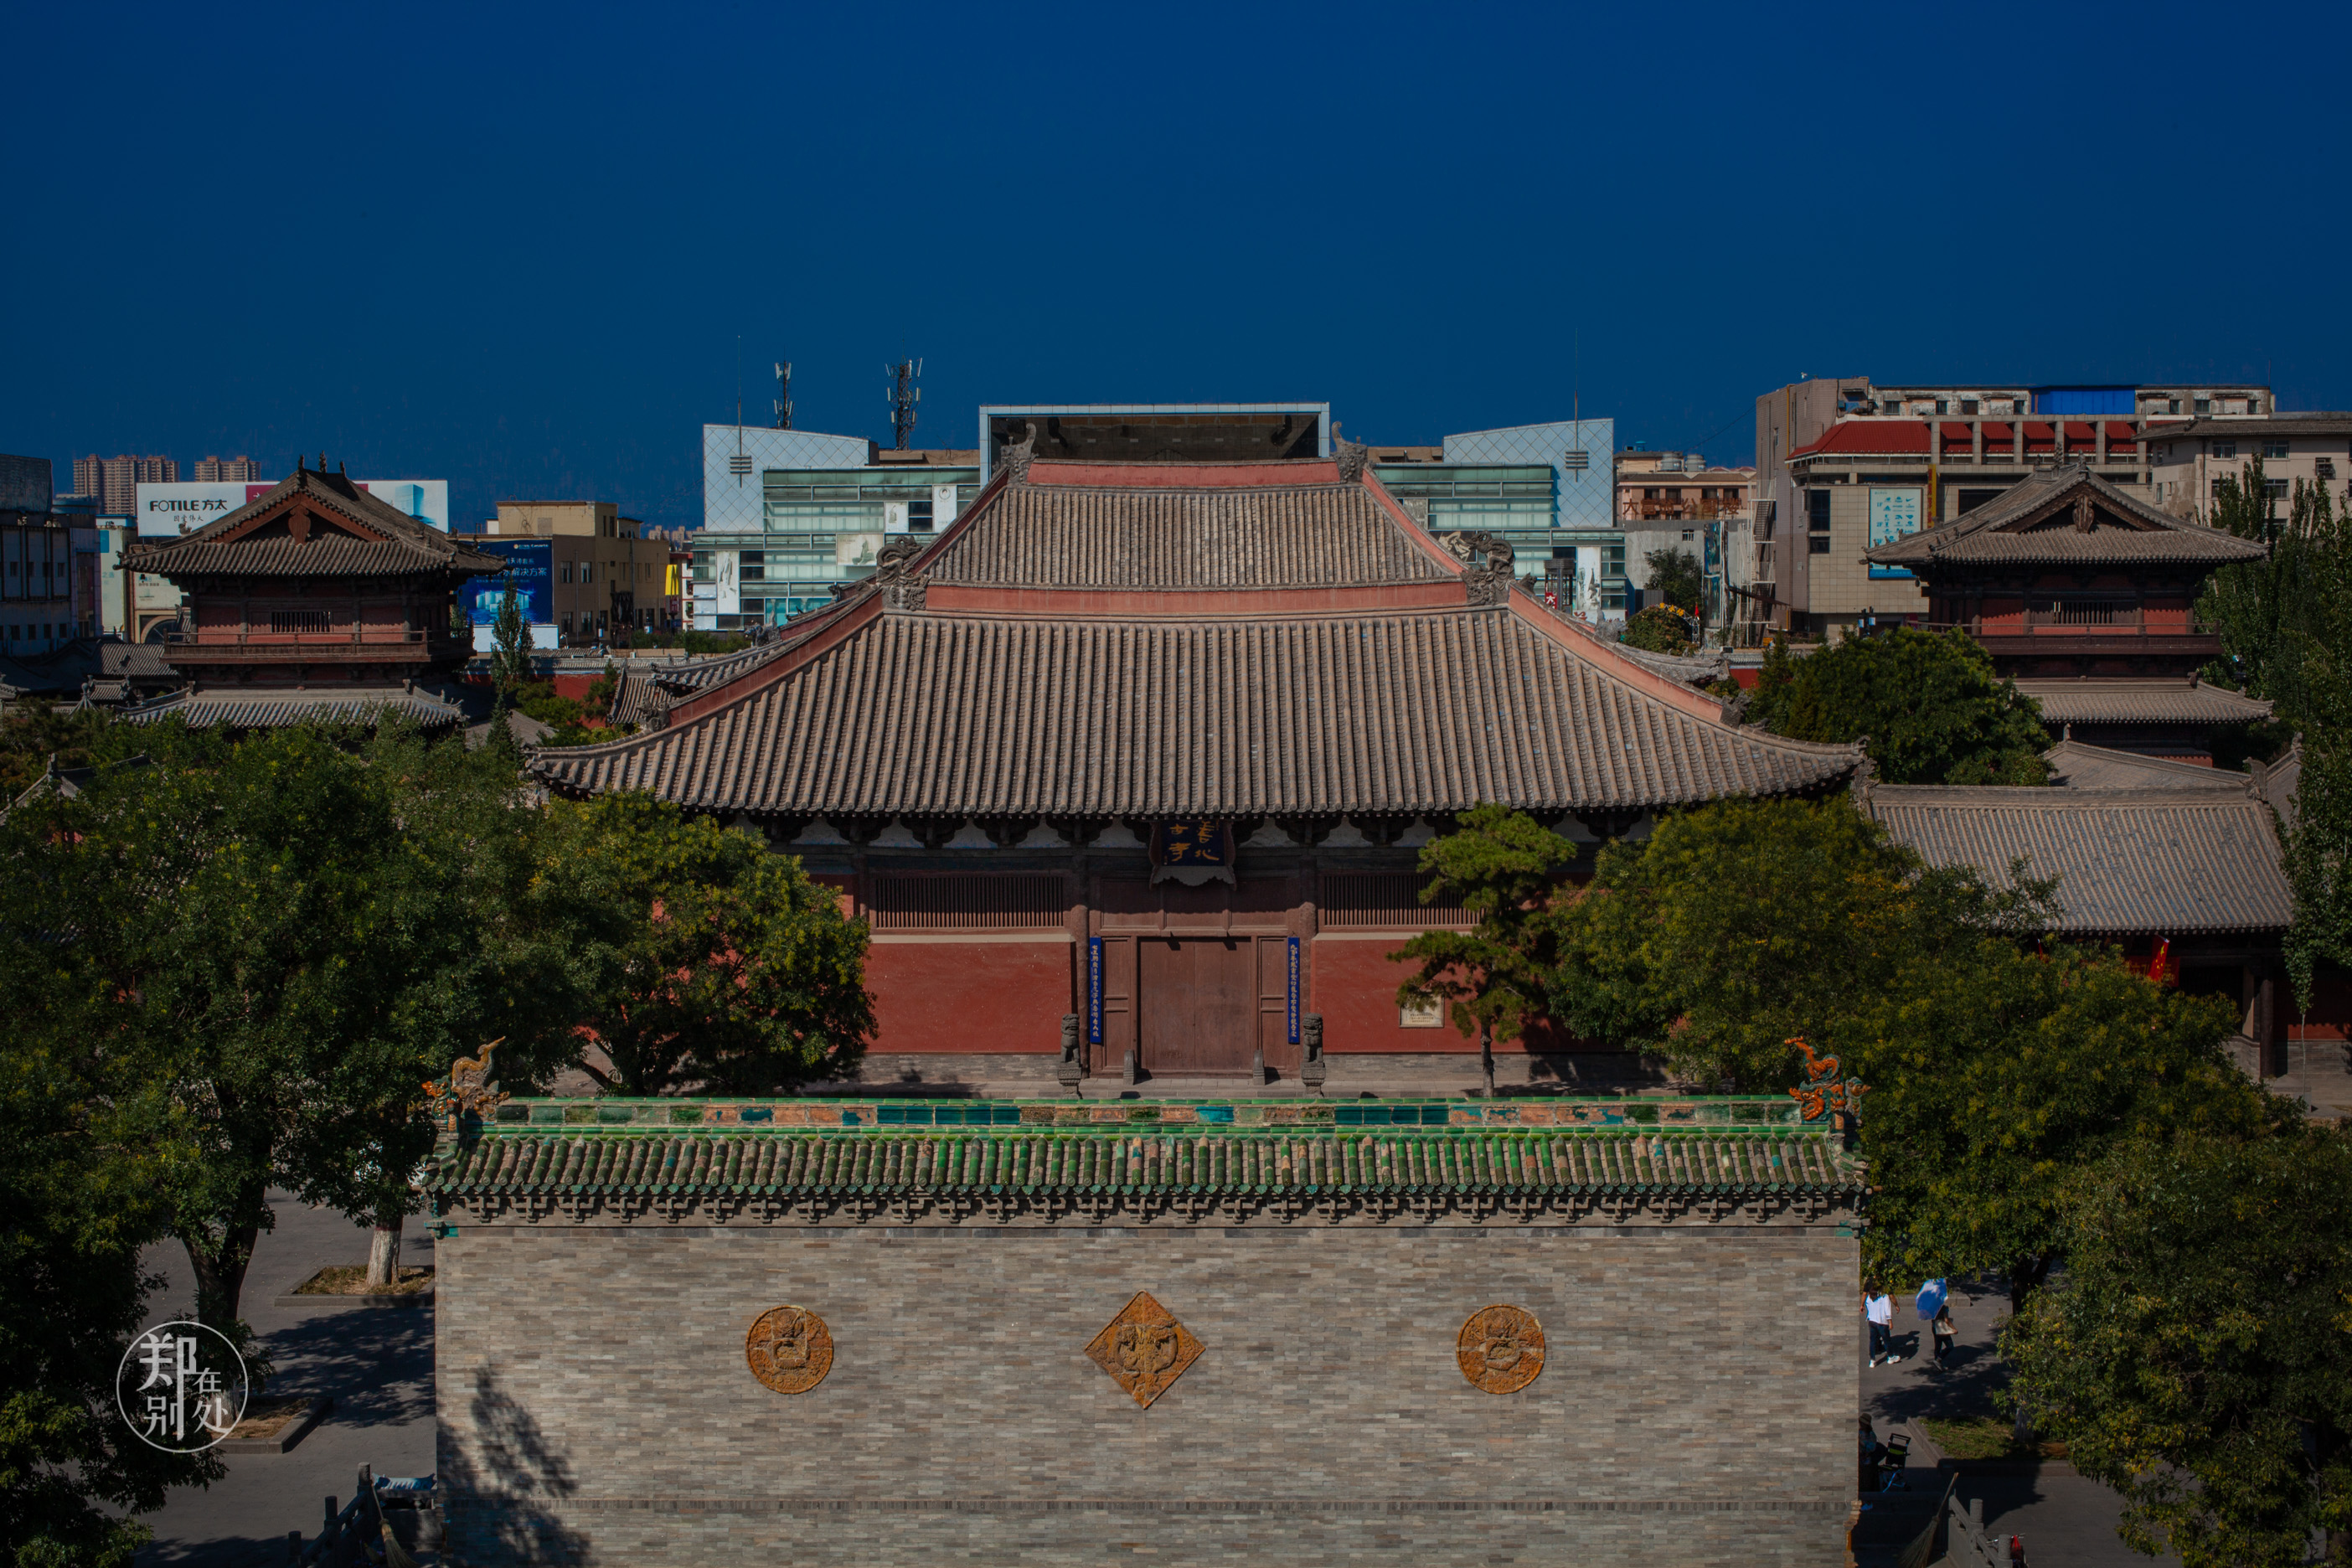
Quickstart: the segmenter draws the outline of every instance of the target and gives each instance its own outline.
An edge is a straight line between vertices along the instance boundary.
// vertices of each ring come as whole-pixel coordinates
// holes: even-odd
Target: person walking
[[[1930,1325],[1933,1340],[1935,1363],[1942,1368],[1956,1345],[1956,1325],[1950,1312],[1949,1303],[1948,1300],[1939,1305]]]
[[[1897,1359],[1893,1352],[1891,1328],[1893,1310],[1891,1298],[1874,1282],[1865,1287],[1864,1309],[1870,1337],[1870,1365],[1874,1367]]]

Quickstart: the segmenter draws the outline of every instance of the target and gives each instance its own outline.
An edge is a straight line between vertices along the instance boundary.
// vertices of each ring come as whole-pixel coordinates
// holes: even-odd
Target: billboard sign
[[[226,516],[269,492],[278,481],[257,482],[195,482],[137,485],[136,530],[141,538],[170,537],[193,531]],[[447,480],[440,479],[354,480],[358,487],[417,521],[446,531],[449,521]]]
[[[1919,531],[1922,522],[1924,490],[1917,487],[1871,487],[1869,493],[1869,544],[1874,549],[1895,542]],[[1914,575],[1908,569],[1873,564],[1868,568],[1871,579],[1910,580]]]
[[[525,622],[536,625],[553,625],[551,539],[483,537],[467,541],[473,549],[505,559],[508,570],[499,576],[472,579],[462,590],[467,596],[469,618],[478,627],[493,625],[499,612],[508,584],[512,582]]]

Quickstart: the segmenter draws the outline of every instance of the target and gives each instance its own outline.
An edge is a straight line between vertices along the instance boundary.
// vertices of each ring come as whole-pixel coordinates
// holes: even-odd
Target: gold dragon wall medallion
[[[1464,1375],[1472,1385],[1488,1394],[1512,1394],[1528,1385],[1543,1369],[1547,1342],[1535,1316],[1517,1307],[1493,1304],[1470,1316],[1457,1337],[1457,1359]]]
[[[1147,1291],[1139,1291],[1087,1347],[1087,1354],[1142,1408],[1148,1409],[1202,1352],[1204,1346]]]
[[[745,1354],[751,1372],[761,1384],[778,1394],[799,1394],[815,1387],[827,1374],[834,1360],[834,1347],[827,1326],[815,1312],[790,1305],[776,1307],[763,1313],[752,1325],[746,1336]]]

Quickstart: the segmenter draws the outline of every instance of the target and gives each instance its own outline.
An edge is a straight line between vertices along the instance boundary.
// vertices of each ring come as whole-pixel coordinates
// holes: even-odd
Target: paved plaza
[[[1914,1489],[1940,1495],[1947,1478],[1935,1470],[1936,1455],[1923,1448],[1916,1421],[1992,1412],[1992,1393],[2005,1378],[1993,1343],[1997,1326],[2008,1317],[2008,1295],[1997,1288],[1958,1287],[1952,1295],[1958,1342],[1948,1368],[1938,1370],[1928,1358],[1933,1344],[1907,1293],[1898,1293],[1895,1323],[1896,1345],[1909,1359],[1874,1369],[1867,1365],[1867,1339],[1857,1303],[1855,1321],[1862,1372],[1863,1409],[1874,1418],[1881,1438],[1907,1426],[1915,1432],[1910,1483]],[[2111,1490],[2053,1462],[2002,1474],[1962,1473],[1956,1493],[1964,1501],[1981,1499],[1988,1531],[2021,1537],[2035,1568],[2136,1568],[2179,1563],[2173,1555],[2151,1559],[2129,1551],[2114,1531],[2122,1503]]]
[[[378,1475],[428,1475],[434,1466],[433,1309],[285,1308],[274,1304],[321,1266],[364,1264],[369,1233],[331,1211],[310,1208],[278,1193],[277,1228],[260,1238],[242,1305],[273,1365],[272,1393],[328,1393],[337,1401],[332,1414],[290,1452],[226,1456],[227,1476],[208,1489],[174,1492],[163,1510],[146,1518],[156,1538],[137,1558],[142,1568],[279,1568],[286,1561],[286,1536],[298,1529],[308,1544],[320,1531],[325,1496],[349,1502],[358,1465],[372,1464]],[[173,1243],[152,1249],[148,1261],[167,1281],[151,1300],[151,1321],[187,1316],[194,1296],[184,1251]],[[404,1242],[404,1266],[431,1265],[431,1241],[414,1219]]]

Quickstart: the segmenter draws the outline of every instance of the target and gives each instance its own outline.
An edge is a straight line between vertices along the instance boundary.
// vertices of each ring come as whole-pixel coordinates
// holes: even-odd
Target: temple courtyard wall
[[[459,1226],[437,1248],[439,1458],[456,1561],[639,1564],[1191,1562],[1842,1563],[1853,1483],[1857,1242],[1844,1225],[1641,1223],[1319,1226],[867,1225],[576,1223],[554,1214],[533,1222]],[[1088,1346],[1143,1290],[1202,1347],[1147,1410],[1088,1356]],[[1465,1319],[1498,1303],[1533,1314],[1547,1342],[1541,1373],[1514,1393],[1473,1386],[1455,1353]],[[747,1336],[764,1313],[786,1304],[817,1314],[831,1336],[831,1370],[804,1393],[772,1393],[747,1364]]]

